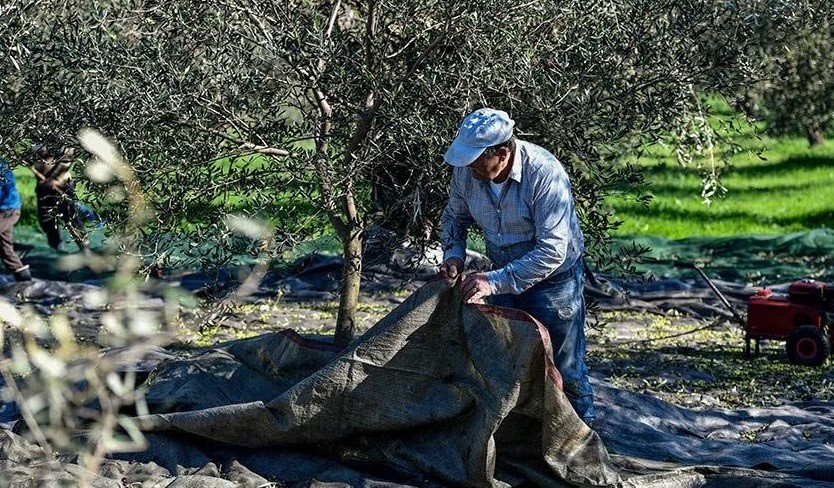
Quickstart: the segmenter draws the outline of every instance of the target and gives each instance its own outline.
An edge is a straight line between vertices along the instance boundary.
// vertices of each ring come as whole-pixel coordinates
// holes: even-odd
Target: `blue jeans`
[[[561,374],[565,393],[578,416],[589,425],[595,420],[595,410],[593,400],[593,390],[588,379],[588,371],[585,362],[586,342],[584,330],[585,320],[585,304],[583,291],[585,278],[583,261],[581,257],[570,269],[553,276],[535,285],[519,295],[506,294],[489,297],[490,304],[523,310],[544,324],[550,335],[554,356],[554,363]]]

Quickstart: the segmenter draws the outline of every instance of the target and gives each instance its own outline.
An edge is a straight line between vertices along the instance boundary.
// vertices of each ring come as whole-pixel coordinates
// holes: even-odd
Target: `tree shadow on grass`
[[[763,161],[762,164],[739,166],[732,166],[728,174],[744,178],[756,178],[773,177],[789,175],[801,170],[816,170],[822,168],[834,168],[834,156],[808,154],[791,156],[784,159]],[[655,165],[642,167],[643,174],[648,177],[666,176],[697,175],[701,175],[701,170],[695,166],[688,166],[684,167],[676,164],[659,164]]]
[[[793,216],[764,216],[754,211],[733,210],[729,211],[716,211],[705,206],[701,208],[687,208],[634,206],[628,212],[631,216],[674,221],[707,222],[715,224],[723,223],[723,227],[732,228],[734,223],[755,221],[788,228],[803,228],[807,229],[824,228],[831,228],[834,224],[834,210],[824,210]]]
[[[801,170],[816,170],[822,168],[830,168],[834,169],[834,157],[818,155],[804,155],[802,156],[791,156],[777,162],[773,162],[766,164],[752,166],[736,167],[732,168],[732,174],[744,178],[755,178],[785,176]]]
[[[728,187],[727,193],[720,198],[720,200],[738,198],[745,198],[762,195],[765,192],[769,193],[778,192],[813,192],[818,193],[822,191],[830,190],[832,184],[829,181],[821,180],[810,182],[795,182],[788,179],[783,179],[777,184],[771,184],[767,186],[758,186],[743,188],[736,188]],[[670,183],[666,184],[661,184],[653,183],[648,187],[648,191],[654,195],[662,195],[666,198],[678,198],[682,200],[701,200],[700,187],[691,186],[687,187],[677,184]]]

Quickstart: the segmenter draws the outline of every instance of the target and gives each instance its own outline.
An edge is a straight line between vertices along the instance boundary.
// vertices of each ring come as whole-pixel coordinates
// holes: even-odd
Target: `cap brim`
[[[483,152],[487,148],[480,148],[467,146],[461,143],[459,139],[456,138],[447,150],[444,156],[444,160],[449,164],[456,167],[462,167],[467,166],[476,160]]]

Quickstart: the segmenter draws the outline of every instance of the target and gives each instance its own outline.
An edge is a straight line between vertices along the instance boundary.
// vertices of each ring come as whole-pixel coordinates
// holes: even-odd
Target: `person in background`
[[[469,228],[475,222],[483,231],[487,253],[494,266],[493,271],[468,274],[463,279],[460,287],[465,301],[474,302],[487,298],[490,304],[523,310],[544,324],[549,332],[556,366],[562,375],[564,391],[577,414],[588,426],[593,426],[596,414],[585,361],[584,239],[575,210],[570,181],[563,167],[553,154],[534,144],[516,139],[513,132],[514,122],[504,111],[485,108],[472,112],[463,119],[456,137],[444,156],[445,161],[454,167],[449,192],[449,199],[441,218],[444,260],[439,269],[441,275],[454,279],[463,270]]]
[[[59,219],[63,223],[82,252],[89,255],[89,248],[86,228],[77,206],[75,188],[71,173],[74,151],[70,148],[37,145],[32,147],[32,163],[30,167],[35,176],[37,181],[35,190],[37,199],[39,224],[47,237],[48,245],[57,251],[61,243],[59,227]]]
[[[0,259],[4,265],[13,275],[16,281],[31,281],[31,273],[28,265],[24,265],[13,247],[13,228],[20,218],[21,200],[14,175],[6,160],[0,157]]]

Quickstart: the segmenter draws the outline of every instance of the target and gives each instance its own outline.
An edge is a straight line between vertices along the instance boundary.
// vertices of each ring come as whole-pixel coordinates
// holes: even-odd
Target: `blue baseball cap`
[[[444,155],[444,160],[449,164],[456,167],[467,166],[476,160],[486,148],[505,142],[511,138],[513,134],[514,122],[505,111],[486,108],[482,108],[471,113],[463,119],[456,137]]]

